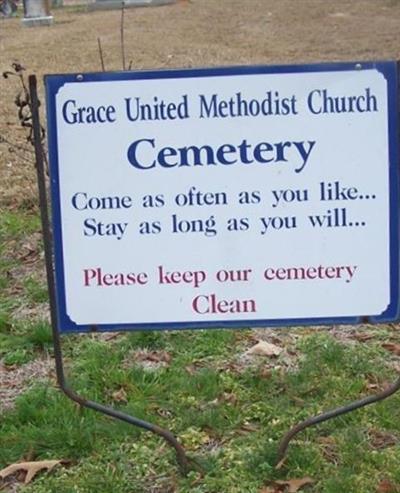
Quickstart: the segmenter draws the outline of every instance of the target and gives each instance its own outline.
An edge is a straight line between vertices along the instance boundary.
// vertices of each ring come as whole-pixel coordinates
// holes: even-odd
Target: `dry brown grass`
[[[31,385],[36,384],[42,381],[48,381],[54,372],[54,361],[48,357],[46,358],[39,358],[20,366],[16,366],[6,367],[0,360],[0,412],[10,409],[14,404],[15,399]]]
[[[162,67],[191,67],[224,65],[294,63],[341,60],[390,59],[400,58],[400,3],[387,0],[191,0],[164,7],[129,9],[125,13],[126,25],[125,35],[127,56],[135,69]],[[120,45],[120,11],[88,12],[64,9],[55,11],[55,24],[50,27],[24,28],[19,19],[0,20],[0,71],[8,70],[11,62],[16,60],[25,65],[30,73],[35,73],[41,78],[43,74],[101,70],[96,39],[101,37],[107,70],[119,70],[121,66]],[[12,207],[20,205],[20,200],[35,201],[35,180],[31,154],[23,151],[10,152],[8,145],[0,144],[0,206]],[[1,111],[0,134],[15,143],[24,144],[25,132],[19,128],[13,101],[16,91],[16,84],[9,80],[2,80],[0,84]]]

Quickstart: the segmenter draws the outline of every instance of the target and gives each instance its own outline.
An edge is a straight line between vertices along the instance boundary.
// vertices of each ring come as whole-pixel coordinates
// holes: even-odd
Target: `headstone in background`
[[[63,7],[76,6],[87,7],[91,4],[95,2],[97,0],[53,0],[53,2],[55,2],[59,4],[61,2]]]
[[[12,16],[17,10],[17,5],[15,0],[4,0],[2,1],[0,0],[0,13],[4,15],[6,17],[12,17]]]
[[[94,0],[96,1],[88,6],[90,10],[111,9],[121,9],[123,4],[127,7],[151,6],[164,5],[170,4],[176,2],[176,0],[125,0],[123,3],[123,0]]]
[[[49,0],[24,0],[24,17],[22,20],[23,25],[30,27],[36,26],[49,25],[53,23],[53,18],[50,14]]]
[[[52,0],[52,6],[55,7],[62,7],[63,5],[63,0]]]

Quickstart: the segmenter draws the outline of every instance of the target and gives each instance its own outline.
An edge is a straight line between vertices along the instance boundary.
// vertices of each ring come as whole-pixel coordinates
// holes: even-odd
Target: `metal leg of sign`
[[[350,412],[385,399],[389,397],[400,390],[400,376],[396,382],[377,394],[355,401],[347,405],[307,419],[293,427],[282,439],[279,446],[277,460],[278,464],[281,464],[286,454],[288,446],[293,437],[306,428]]]
[[[68,397],[82,406],[89,408],[125,422],[152,432],[162,437],[175,449],[178,463],[184,475],[191,469],[191,462],[182,446],[171,432],[156,425],[87,399],[80,396],[69,387],[65,377],[63,362],[61,339],[57,324],[57,318],[55,284],[53,269],[53,257],[52,238],[49,220],[45,175],[43,147],[41,141],[41,129],[39,115],[39,102],[37,94],[37,78],[32,74],[29,78],[29,85],[31,104],[33,133],[34,139],[41,217],[45,254],[47,281],[49,290],[51,322],[52,327],[57,380],[61,389]]]

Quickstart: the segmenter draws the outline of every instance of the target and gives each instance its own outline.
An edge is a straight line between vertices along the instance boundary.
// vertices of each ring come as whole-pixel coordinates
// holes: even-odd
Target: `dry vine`
[[[5,79],[12,77],[16,77],[19,81],[20,87],[19,91],[16,96],[14,102],[18,110],[18,118],[21,126],[28,130],[26,140],[34,147],[34,137],[32,119],[32,112],[30,95],[24,77],[25,67],[17,62],[11,64],[12,70],[6,71],[2,74]],[[17,144],[11,142],[2,137],[0,142],[5,143],[16,149],[24,150],[28,150]],[[45,129],[41,124],[40,129],[40,137],[42,146],[45,146],[46,133]],[[48,168],[47,155],[44,151],[44,157],[47,169]]]

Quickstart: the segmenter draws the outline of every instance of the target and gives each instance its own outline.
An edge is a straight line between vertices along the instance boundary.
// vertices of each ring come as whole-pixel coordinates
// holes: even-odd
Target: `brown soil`
[[[163,7],[127,9],[125,13],[125,49],[128,61],[134,69],[165,67],[191,67],[248,64],[271,64],[354,60],[393,59],[400,58],[400,0],[178,0],[175,4]],[[42,76],[47,73],[59,73],[101,70],[97,39],[101,39],[106,70],[121,70],[120,26],[121,14],[120,10],[87,12],[83,6],[53,10],[55,21],[51,27],[23,28],[20,18],[0,19],[0,72],[7,71],[16,60],[27,68],[25,73],[36,73],[39,79],[41,99],[43,95]],[[6,208],[37,209],[36,181],[32,147],[26,140],[26,130],[20,126],[14,101],[21,85],[16,77],[0,78],[0,212]],[[40,255],[40,243],[27,237],[25,243],[31,246],[20,270],[11,273],[16,279],[14,289],[21,290],[21,283],[17,280],[28,274],[43,280],[43,260]],[[43,315],[43,307],[26,306],[23,302],[16,316]],[[6,250],[7,254],[24,253],[24,245],[17,245],[9,241]]]
[[[162,7],[129,9],[125,13],[125,40],[127,57],[134,69],[163,67],[191,67],[245,64],[267,64],[349,60],[392,59],[400,58],[400,0],[180,0],[174,5]],[[107,70],[121,70],[120,29],[121,12],[117,11],[105,11],[87,12],[82,8],[54,10],[55,24],[50,27],[25,28],[19,19],[0,19],[0,68],[2,72],[9,69],[11,62],[18,61],[24,65],[29,73],[36,73],[41,80],[42,74],[100,70],[97,38],[101,38]],[[28,205],[35,200],[35,184],[31,152],[11,147],[3,142],[0,146],[0,206]],[[15,144],[27,146],[25,142],[25,131],[19,127],[13,102],[17,89],[17,80],[3,79],[0,83],[0,137]]]
[[[400,59],[400,0],[179,0],[176,4],[163,7],[128,9],[125,13],[125,49],[128,61],[133,69],[191,67],[250,64],[278,64],[329,61]],[[47,73],[85,72],[101,70],[98,46],[99,37],[103,48],[106,70],[121,70],[120,24],[121,11],[88,11],[80,7],[53,10],[55,22],[51,27],[26,28],[22,26],[20,18],[0,19],[0,72],[9,70],[12,62],[18,61],[26,67],[26,73],[34,73],[39,77],[41,99],[43,95],[42,76]],[[26,130],[20,127],[14,102],[20,86],[16,77],[0,80],[0,211],[9,208],[36,208],[37,200],[35,171],[31,146],[26,141]],[[34,259],[29,255],[20,272],[14,273],[17,278],[33,270],[43,276],[43,259],[39,257],[39,245],[35,241]],[[42,305],[32,307],[21,303],[15,317],[43,318],[47,317],[47,308]],[[19,246],[10,244],[6,249],[9,254],[20,250]]]
[[[48,381],[53,373],[54,361],[50,358],[42,358],[30,362],[20,366],[7,367],[0,360],[0,413],[12,407],[16,398],[31,385],[43,381]]]

